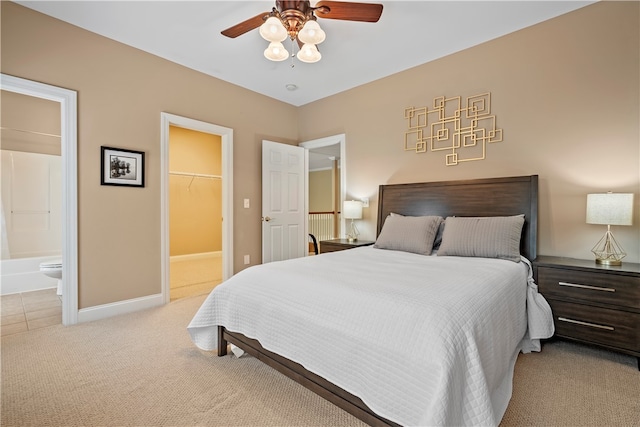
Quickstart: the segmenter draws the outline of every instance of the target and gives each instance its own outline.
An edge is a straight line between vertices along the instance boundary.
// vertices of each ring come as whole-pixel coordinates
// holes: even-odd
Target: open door
[[[306,152],[305,148],[264,140],[262,147],[262,263],[300,257],[305,256],[307,249],[307,225],[305,196],[306,190]]]

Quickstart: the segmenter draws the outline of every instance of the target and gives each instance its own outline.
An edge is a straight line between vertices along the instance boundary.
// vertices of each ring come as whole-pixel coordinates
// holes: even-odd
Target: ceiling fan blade
[[[361,3],[334,1],[319,1],[314,8],[316,16],[321,18],[367,22],[377,22],[381,15],[383,8],[383,4]]]
[[[232,38],[235,38],[245,33],[261,26],[270,12],[267,11],[233,26],[221,32],[222,35]]]

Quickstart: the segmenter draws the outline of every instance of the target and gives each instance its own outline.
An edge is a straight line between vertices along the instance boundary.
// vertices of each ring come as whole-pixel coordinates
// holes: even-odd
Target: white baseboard
[[[202,259],[207,258],[211,258],[222,257],[222,251],[213,251],[215,252],[210,252],[190,254],[182,255],[170,256],[170,262],[178,262],[182,261]]]
[[[78,323],[87,322],[106,318],[118,315],[130,313],[158,306],[165,304],[161,294],[156,294],[148,296],[102,305],[81,309],[78,312]]]

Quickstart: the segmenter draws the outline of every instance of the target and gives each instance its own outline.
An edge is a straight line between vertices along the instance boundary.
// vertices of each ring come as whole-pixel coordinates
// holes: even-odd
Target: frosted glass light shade
[[[312,44],[316,45],[321,43],[325,40],[326,36],[325,32],[321,29],[316,20],[310,20],[305,23],[303,27],[298,34],[298,38],[302,43],[307,44]]]
[[[586,222],[589,224],[614,225],[632,225],[633,209],[633,193],[598,193],[587,195],[587,203]]]
[[[314,63],[319,61],[322,57],[316,46],[313,44],[304,44],[297,56],[300,61],[307,63]]]
[[[353,201],[344,201],[343,210],[343,215],[345,219],[362,219],[363,205],[362,201],[357,201],[351,200]]]
[[[279,42],[271,42],[267,48],[264,52],[264,56],[268,59],[274,61],[281,61],[286,60],[289,56],[288,52],[283,45]]]
[[[259,31],[261,36],[266,40],[272,42],[281,42],[287,38],[288,33],[281,21],[275,16],[271,16],[261,25]]]

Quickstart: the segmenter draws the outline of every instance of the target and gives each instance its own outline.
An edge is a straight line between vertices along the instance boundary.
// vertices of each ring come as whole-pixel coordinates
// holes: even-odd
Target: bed
[[[498,425],[511,397],[514,365],[519,352],[540,351],[540,340],[554,334],[551,310],[533,282],[530,263],[537,255],[537,175],[515,177],[379,186],[377,240],[374,246],[254,266],[239,273],[212,291],[187,327],[193,341],[201,350],[217,350],[219,356],[226,355],[229,343],[245,351],[370,425]],[[500,236],[495,244],[468,237],[478,230]]]

